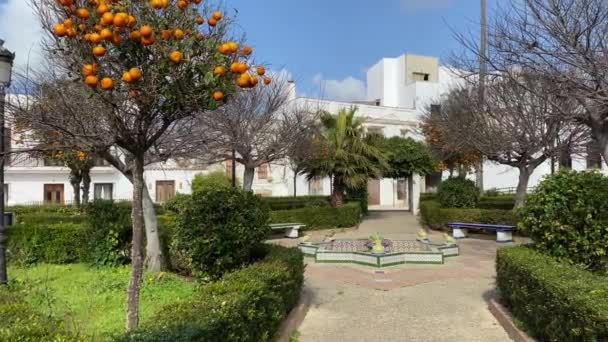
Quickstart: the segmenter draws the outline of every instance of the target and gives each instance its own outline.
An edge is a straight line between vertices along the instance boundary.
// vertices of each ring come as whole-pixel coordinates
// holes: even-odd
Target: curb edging
[[[535,342],[537,341],[529,336],[515,325],[511,314],[503,305],[498,302],[496,298],[490,298],[488,301],[488,308],[489,310],[508,334],[510,338],[517,342]]]

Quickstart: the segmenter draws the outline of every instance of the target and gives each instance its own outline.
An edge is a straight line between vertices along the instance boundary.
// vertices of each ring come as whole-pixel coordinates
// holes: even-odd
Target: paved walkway
[[[372,340],[395,341],[511,341],[506,333],[488,310],[484,297],[488,296],[494,287],[494,260],[496,245],[493,236],[480,236],[461,242],[461,256],[449,259],[445,265],[410,265],[380,269],[351,265],[338,265],[316,264],[312,261],[307,264],[305,287],[312,296],[312,305],[299,329],[301,342],[314,341],[368,341]],[[334,238],[364,238],[379,231],[386,239],[415,239],[420,226],[414,216],[401,212],[376,212],[367,217],[357,230],[336,233]],[[431,232],[430,239],[441,240],[441,233]]]

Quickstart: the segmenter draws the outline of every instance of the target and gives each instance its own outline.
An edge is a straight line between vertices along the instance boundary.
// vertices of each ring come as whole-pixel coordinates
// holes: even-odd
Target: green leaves
[[[435,162],[429,150],[426,145],[411,138],[393,137],[388,139],[380,137],[376,137],[379,148],[384,152],[388,159],[389,168],[385,171],[384,176],[392,178],[405,178],[415,174],[425,175],[432,172]]]
[[[439,187],[438,198],[442,208],[475,208],[479,199],[479,191],[474,182],[463,177],[452,177],[442,182]]]

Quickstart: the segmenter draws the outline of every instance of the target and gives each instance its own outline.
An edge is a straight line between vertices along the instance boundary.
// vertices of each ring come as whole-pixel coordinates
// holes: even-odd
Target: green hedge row
[[[269,205],[271,210],[283,210],[296,209],[308,207],[326,207],[330,206],[330,198],[327,196],[301,196],[295,197],[266,197],[262,198],[263,202]]]
[[[512,210],[515,204],[515,199],[514,195],[509,194],[501,195],[495,196],[481,196],[475,208],[484,209],[489,209]],[[438,201],[437,193],[422,193],[420,196],[420,202],[429,201]]]
[[[490,209],[478,209],[480,208],[470,209],[441,208],[438,202],[426,200],[420,203],[420,215],[422,223],[432,228],[445,228],[449,222],[463,222],[489,224],[496,224],[517,225],[518,220],[516,214],[512,210]]]
[[[497,277],[496,283],[502,300],[516,318],[524,324],[527,331],[541,341],[608,341],[608,277],[592,273],[581,268],[563,263],[528,247],[509,247],[498,250],[496,263]]]
[[[273,340],[280,324],[289,312],[297,303],[302,289],[304,268],[302,254],[298,249],[273,246],[266,258],[239,270],[225,275],[219,281],[203,286],[198,294],[193,298],[166,306],[151,321],[150,325],[117,340],[145,342],[156,341],[249,341],[253,342]]]
[[[279,210],[271,212],[271,223],[303,223],[307,225],[307,229],[318,229],[350,227],[356,226],[360,223],[362,212],[361,205],[357,202],[349,202],[341,208],[324,207],[322,208],[305,208],[289,210]]]

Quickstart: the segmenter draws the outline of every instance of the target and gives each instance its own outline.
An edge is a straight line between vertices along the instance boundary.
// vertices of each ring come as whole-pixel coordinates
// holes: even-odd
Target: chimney
[[[295,81],[291,80],[290,79],[287,83],[288,99],[290,101],[292,101],[296,99],[296,85]]]

